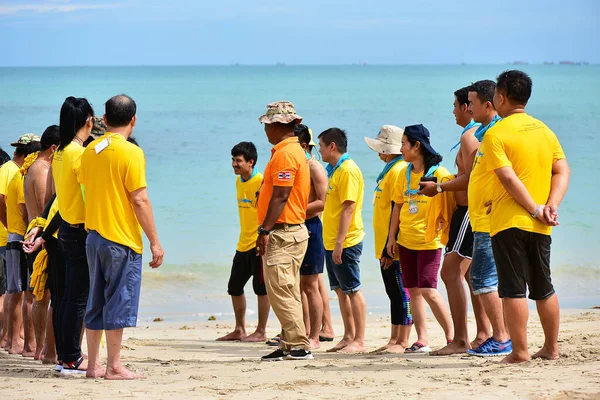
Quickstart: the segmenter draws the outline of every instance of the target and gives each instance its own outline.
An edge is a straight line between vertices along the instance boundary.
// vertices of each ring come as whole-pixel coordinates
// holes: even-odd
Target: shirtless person
[[[430,183],[422,193],[431,196],[444,191],[454,191],[457,207],[454,212],[451,220],[449,241],[446,247],[444,260],[441,272],[441,276],[446,286],[454,329],[454,337],[446,346],[430,354],[435,356],[462,353],[471,348],[468,338],[467,325],[467,314],[468,310],[467,295],[464,284],[468,279],[473,249],[473,237],[468,210],[467,187],[459,185],[464,178],[440,184]],[[455,91],[454,108],[453,112],[458,125],[464,128],[460,139],[456,163],[458,170],[457,177],[468,175],[479,143],[473,134],[480,124],[473,121],[469,108],[468,95],[469,87],[465,87]],[[474,306],[475,314],[480,314],[481,307]],[[453,181],[456,185],[451,185]]]
[[[325,255],[325,250],[323,246],[322,227],[321,217],[324,206],[327,189],[327,178],[324,170],[318,161],[311,158],[310,153],[316,144],[312,138],[312,132],[306,125],[300,124],[295,128],[295,133],[306,154],[309,163],[311,179],[311,189],[306,214],[306,225],[310,235],[307,251],[300,269],[304,321],[311,349],[320,349],[320,340],[328,341],[333,339],[333,329],[331,323],[328,294],[326,290],[320,288],[325,286],[322,282],[322,274],[324,269]]]
[[[47,183],[52,156],[60,142],[59,126],[53,125],[47,128],[40,139],[41,149],[37,159],[30,167],[24,179],[24,192],[25,202],[29,223],[43,214],[45,203],[45,198]],[[39,361],[44,357],[48,363],[54,363],[56,360],[56,355],[52,325],[52,318],[47,318],[47,313],[52,312],[48,310],[50,298],[50,294],[47,288],[42,300],[34,299],[32,317],[34,330],[36,341],[36,346],[34,358]],[[27,262],[32,266],[38,253],[38,252],[26,256]]]

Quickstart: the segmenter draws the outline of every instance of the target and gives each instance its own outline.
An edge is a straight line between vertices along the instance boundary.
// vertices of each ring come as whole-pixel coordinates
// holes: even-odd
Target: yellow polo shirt
[[[323,223],[323,240],[325,249],[329,251],[334,251],[340,221],[342,208],[342,204],[346,201],[352,201],[356,203],[355,207],[347,234],[343,244],[343,248],[351,247],[360,243],[363,239],[365,235],[362,217],[362,211],[364,191],[364,180],[360,169],[352,159],[348,159],[340,165],[329,179],[325,204],[322,217]]]
[[[9,184],[6,196],[7,212],[7,221],[8,225],[7,229],[9,233],[14,233],[24,236],[27,229],[27,225],[23,217],[19,204],[24,204],[24,176],[19,172],[17,172]]]
[[[493,173],[497,169],[508,166],[512,167],[520,181],[523,183],[536,204],[546,204],[551,188],[552,164],[558,160],[566,158],[563,150],[555,134],[542,122],[524,113],[519,113],[508,116],[494,125],[485,135],[483,141],[485,152],[487,171]],[[490,235],[493,236],[499,232],[512,228],[547,235],[551,234],[552,228],[535,219],[508,193],[501,183],[495,187],[492,193],[492,210],[490,216]]]
[[[236,184],[237,199],[240,225],[240,233],[236,251],[245,252],[250,251],[256,247],[256,243],[258,232],[257,195],[260,189],[263,179],[263,175],[258,172],[247,181],[242,182],[240,175],[237,179]]]
[[[424,239],[427,227],[428,210],[432,199],[426,196],[417,194],[412,195],[407,192],[408,186],[406,173],[408,168],[406,166],[400,173],[395,188],[393,199],[395,203],[401,205],[399,234],[398,239],[398,244],[410,250],[435,250],[443,247],[440,240],[441,230],[436,238],[428,242]],[[424,172],[417,173],[411,172],[410,179],[410,189],[415,190],[419,190],[419,182]],[[444,167],[439,167],[433,174],[439,182],[450,174]],[[417,212],[413,213],[410,212],[410,205],[411,201],[415,203],[417,207]]]
[[[374,193],[373,227],[374,231],[375,257],[379,260],[387,242],[392,211],[392,199],[397,182],[400,174],[407,164],[405,161],[399,161],[389,170],[385,176],[376,187]]]
[[[130,248],[140,255],[143,248],[141,227],[136,216],[130,196],[130,193],[147,186],[145,173],[146,169],[146,162],[144,154],[141,148],[129,142],[121,135],[109,132],[89,144],[81,158],[81,172],[79,178],[80,183],[84,185],[86,196],[86,203],[85,224],[87,229],[97,231],[103,238]],[[109,140],[109,145],[97,154],[95,148],[99,143],[105,139]]]
[[[8,191],[8,187],[15,174],[19,171],[19,167],[14,161],[10,160],[4,164],[0,167],[0,193],[6,197]],[[8,232],[5,226],[0,222],[0,247],[6,246],[7,242]]]
[[[85,149],[78,143],[72,142],[63,149],[54,153],[52,164],[52,171],[59,209],[62,219],[70,224],[79,224],[85,222],[85,205],[80,185],[78,181],[81,167],[81,157]]]

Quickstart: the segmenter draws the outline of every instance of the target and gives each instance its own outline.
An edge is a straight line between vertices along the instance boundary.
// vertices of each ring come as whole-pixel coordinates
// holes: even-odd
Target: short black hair
[[[491,80],[481,80],[472,84],[469,91],[477,93],[477,98],[483,103],[490,101],[493,105],[493,99],[496,86],[495,82]]]
[[[345,131],[339,128],[334,127],[326,130],[321,133],[318,138],[323,140],[326,145],[330,145],[332,142],[336,144],[338,151],[342,153],[346,153],[347,149],[347,136]]]
[[[128,125],[136,114],[136,103],[132,98],[124,94],[111,97],[105,104],[105,111],[107,126],[115,128],[122,127]]]
[[[33,153],[40,151],[41,147],[41,145],[39,141],[33,141],[26,144],[27,145],[17,147],[15,151],[17,155],[25,157]]]
[[[241,154],[247,162],[253,159],[253,166],[256,166],[258,156],[256,146],[251,142],[240,142],[233,147],[231,151],[232,157],[240,156]]]
[[[59,146],[61,139],[60,134],[60,130],[58,125],[52,125],[47,127],[41,137],[40,141],[41,147],[41,151],[45,151],[53,145]]]
[[[306,125],[302,124],[299,124],[295,126],[294,131],[295,136],[297,136],[300,143],[306,144],[308,146],[311,140],[311,135],[309,129]]]
[[[521,105],[526,105],[532,93],[532,81],[529,75],[524,72],[517,70],[509,70],[501,73],[497,78],[497,89],[503,93],[510,102]]]
[[[9,154],[0,147],[0,166],[9,161],[10,161],[11,158]]]
[[[461,105],[468,105],[469,101],[468,100],[468,93],[471,89],[471,86],[466,86],[455,91],[454,94],[460,106]]]

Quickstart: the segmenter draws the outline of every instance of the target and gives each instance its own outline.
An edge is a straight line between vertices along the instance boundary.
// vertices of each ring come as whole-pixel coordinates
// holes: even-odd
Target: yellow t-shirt
[[[19,167],[14,161],[10,160],[4,164],[0,167],[0,194],[6,196],[8,190],[8,186],[15,174],[19,171]],[[0,247],[6,246],[7,242],[8,232],[5,226],[0,222]]]
[[[236,178],[236,187],[238,208],[240,223],[240,233],[236,251],[244,252],[249,251],[255,248],[258,234],[258,228],[257,203],[256,199],[262,183],[263,177],[261,173],[258,172],[246,182],[242,182],[241,177]]]
[[[79,224],[85,222],[85,205],[80,185],[78,181],[81,165],[81,157],[85,149],[78,143],[72,142],[62,150],[54,153],[52,164],[52,171],[56,193],[58,200],[59,209],[62,219],[70,224]]]
[[[363,239],[365,235],[362,217],[362,212],[364,189],[364,180],[360,169],[352,159],[348,159],[340,165],[329,179],[326,199],[322,217],[323,221],[323,240],[325,249],[329,251],[334,251],[340,221],[342,208],[342,204],[346,201],[352,201],[356,203],[355,207],[347,234],[343,244],[343,248],[351,247],[360,243]]]
[[[392,211],[392,199],[399,175],[407,164],[405,161],[399,161],[391,168],[382,180],[377,186],[374,192],[373,228],[374,232],[375,258],[380,259],[388,238],[390,224]]]
[[[490,225],[489,216],[485,205],[492,197],[492,190],[502,185],[493,171],[488,171],[486,164],[489,157],[484,157],[486,150],[485,145],[482,143],[477,151],[469,181],[468,190],[468,201],[469,217],[473,232],[490,233]]]
[[[20,172],[15,174],[13,178],[9,184],[6,196],[7,214],[7,221],[8,225],[7,229],[9,233],[15,233],[23,236],[27,229],[27,225],[23,218],[23,214],[18,204],[24,204],[24,177]]]
[[[512,167],[520,181],[524,184],[536,204],[543,204],[547,202],[551,187],[552,166],[555,161],[566,158],[563,150],[555,134],[542,122],[524,113],[519,113],[508,116],[494,125],[485,135],[483,141],[485,153],[487,171],[493,173],[497,169],[508,166]],[[490,235],[493,236],[501,231],[512,228],[546,235],[550,235],[552,229],[531,216],[529,212],[516,202],[500,183],[494,189],[492,195],[492,210],[490,216]]]
[[[147,186],[145,173],[146,167],[146,161],[142,149],[127,141],[119,134],[107,133],[89,144],[81,158],[81,172],[79,177],[80,183],[84,185],[86,196],[86,205],[85,222],[87,230],[96,230],[103,238],[130,248],[140,255],[143,248],[141,227],[139,223],[130,197],[130,193]],[[99,143],[105,139],[109,140],[109,146],[97,154],[95,148]]]
[[[398,244],[410,250],[435,250],[443,247],[440,240],[441,230],[436,238],[428,242],[425,240],[425,236],[427,224],[427,212],[432,198],[422,195],[412,195],[407,192],[407,165],[400,173],[396,185],[393,197],[393,201],[397,204],[402,205],[400,216],[400,223],[398,240]],[[415,190],[419,190],[419,182],[424,172],[417,173],[411,172],[410,179],[410,189]],[[440,167],[433,174],[439,181],[451,174],[444,167]],[[410,206],[413,202],[417,208],[416,213],[411,213]]]

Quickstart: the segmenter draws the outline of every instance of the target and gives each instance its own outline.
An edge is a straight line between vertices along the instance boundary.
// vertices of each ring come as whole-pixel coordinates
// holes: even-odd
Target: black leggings
[[[413,324],[412,315],[410,305],[410,296],[407,289],[404,288],[402,281],[402,270],[399,261],[395,261],[388,269],[381,268],[381,272],[386,292],[390,300],[391,321],[393,325],[403,325],[405,326]]]

